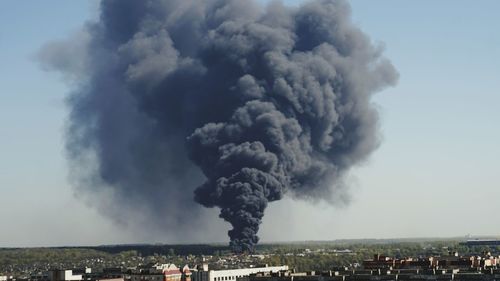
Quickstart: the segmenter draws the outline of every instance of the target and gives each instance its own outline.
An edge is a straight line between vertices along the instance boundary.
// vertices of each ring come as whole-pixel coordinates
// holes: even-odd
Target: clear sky
[[[500,129],[500,30],[500,1],[492,0],[403,1],[397,0],[352,0],[353,20],[377,43],[385,43],[387,55],[401,74],[398,85],[377,94],[374,101],[378,104],[382,117],[381,127],[384,141],[368,162],[352,172],[352,201],[349,205],[333,207],[322,203],[293,202],[289,199],[270,204],[260,232],[263,241],[356,238],[375,238],[483,235],[500,236],[500,225],[496,221],[500,196]],[[97,0],[66,1],[62,0],[32,1],[4,0],[0,12],[0,195],[0,246],[88,245],[93,244],[139,242],[172,242],[159,237],[147,240],[133,232],[122,230],[74,196],[68,176],[64,154],[64,126],[67,112],[63,99],[69,89],[57,74],[43,71],[34,58],[38,49],[46,42],[67,37],[78,30],[84,22],[97,17]],[[226,235],[210,239],[226,242]],[[284,1],[293,6],[301,1]]]

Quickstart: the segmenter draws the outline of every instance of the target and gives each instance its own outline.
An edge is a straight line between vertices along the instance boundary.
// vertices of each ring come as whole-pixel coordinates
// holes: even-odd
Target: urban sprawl
[[[141,258],[137,265],[133,266],[123,261],[120,266],[91,268],[92,263],[81,268],[61,268],[54,267],[43,270],[30,269],[30,273],[18,276],[0,272],[0,281],[352,281],[385,281],[394,280],[413,281],[492,280],[500,280],[500,256],[498,252],[484,251],[480,253],[460,255],[457,251],[450,251],[445,254],[410,257],[403,257],[375,254],[371,259],[366,259],[359,263],[352,263],[346,266],[333,265],[319,270],[300,271],[292,265],[285,264],[279,265],[273,265],[263,264],[268,256],[257,254],[253,255],[201,256],[194,259],[192,255],[181,260],[188,264],[181,264],[176,259],[177,264],[167,262],[161,263],[153,263]],[[303,249],[302,252],[280,253],[286,257],[292,255],[305,258],[309,255],[352,255],[353,251],[349,249],[336,250],[328,252],[322,249],[317,250]]]

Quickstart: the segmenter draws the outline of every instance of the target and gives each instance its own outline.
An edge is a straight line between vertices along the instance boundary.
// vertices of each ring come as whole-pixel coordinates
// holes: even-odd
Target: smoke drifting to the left
[[[381,49],[373,46],[367,36],[351,23],[349,4],[344,1],[310,1],[297,8],[286,7],[279,2],[273,2],[265,8],[250,0],[172,1],[111,0],[102,2],[99,20],[84,27],[80,55],[73,56],[66,48],[78,42],[48,44],[39,54],[48,65],[60,69],[72,78],[74,90],[67,99],[70,110],[67,137],[67,149],[74,177],[78,180],[78,192],[89,194],[103,211],[117,220],[130,221],[147,219],[155,226],[186,237],[203,233],[206,211],[200,205],[220,208],[220,217],[229,222],[233,229],[228,232],[234,251],[252,251],[258,240],[257,233],[268,203],[279,199],[288,194],[298,198],[328,199],[342,192],[343,178],[352,166],[364,161],[378,145],[378,114],[371,101],[373,93],[395,83],[398,75],[389,61],[381,56]]]

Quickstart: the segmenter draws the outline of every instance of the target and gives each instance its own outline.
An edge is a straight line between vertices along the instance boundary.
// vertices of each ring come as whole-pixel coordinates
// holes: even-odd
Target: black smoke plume
[[[258,240],[257,232],[268,203],[280,199],[287,193],[300,198],[323,198],[336,193],[336,187],[350,167],[364,160],[378,145],[377,129],[378,114],[370,99],[373,93],[395,83],[398,75],[391,63],[383,57],[381,48],[373,46],[368,37],[350,21],[350,6],[344,1],[327,0],[309,1],[297,8],[288,7],[279,2],[271,2],[266,8],[251,0],[106,0],[101,3],[99,21],[86,25],[82,42],[72,40],[70,44],[48,44],[39,55],[72,77],[76,89],[67,100],[71,109],[67,145],[69,157],[76,173],[85,175],[83,185],[114,198],[99,205],[114,217],[125,209],[154,219],[156,224],[183,232],[187,223],[200,223],[204,210],[193,204],[193,199],[205,207],[220,207],[220,216],[234,227],[229,232],[230,244],[236,252],[251,251]],[[80,56],[71,53],[81,49]]]

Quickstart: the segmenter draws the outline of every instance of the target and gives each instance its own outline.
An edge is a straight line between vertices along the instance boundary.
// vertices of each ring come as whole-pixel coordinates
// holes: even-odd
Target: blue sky
[[[500,235],[500,225],[493,222],[500,196],[498,176],[500,153],[500,110],[500,32],[499,1],[490,0],[476,1],[442,1],[352,0],[353,20],[376,42],[386,45],[386,53],[400,73],[400,80],[397,86],[377,94],[375,98],[382,116],[381,127],[384,141],[368,162],[352,172],[352,203],[346,206],[335,207],[314,203],[294,202],[290,199],[271,204],[261,230],[263,241],[353,238],[416,237],[429,236]],[[0,69],[0,234],[0,246],[71,245],[136,242],[170,242],[161,237],[143,237],[132,231],[124,231],[87,206],[74,196],[68,176],[64,154],[64,126],[67,112],[63,100],[69,88],[59,75],[41,70],[33,56],[45,42],[64,38],[79,30],[84,22],[97,16],[97,1],[23,1],[5,0],[0,11],[0,51],[2,62]],[[285,235],[276,233],[275,229],[289,229]],[[295,6],[299,1],[284,1]]]

